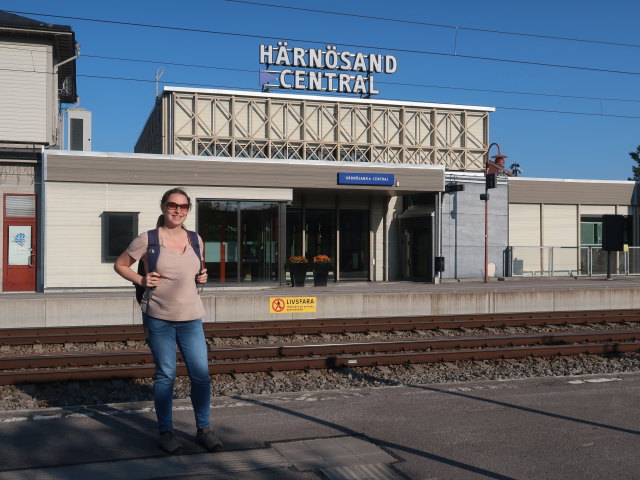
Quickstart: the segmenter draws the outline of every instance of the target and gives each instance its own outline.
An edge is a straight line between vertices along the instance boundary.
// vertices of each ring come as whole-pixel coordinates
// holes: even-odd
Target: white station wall
[[[553,264],[555,272],[576,272],[579,267],[580,252],[578,248],[580,244],[580,218],[585,215],[603,215],[608,214],[631,215],[631,207],[627,206],[603,205],[562,205],[540,204],[518,204],[514,203],[509,205],[509,244],[513,249],[513,255],[514,259],[523,261],[523,271],[533,273],[544,271],[549,268],[549,254],[553,254]],[[547,248],[539,247],[554,247],[552,252]]]
[[[131,286],[115,273],[112,262],[102,262],[102,212],[138,212],[138,233],[154,228],[160,211],[159,204],[163,193],[174,186],[166,185],[125,185],[46,182],[44,225],[45,237],[44,288],[86,288]],[[189,187],[184,187],[194,204],[197,198],[208,199],[289,201],[293,198],[291,189],[281,188]],[[189,229],[195,230],[195,210],[192,210],[184,225]]]

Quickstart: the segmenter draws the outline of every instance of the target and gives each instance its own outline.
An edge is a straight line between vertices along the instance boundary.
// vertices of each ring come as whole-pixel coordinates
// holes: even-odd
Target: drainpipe
[[[442,240],[443,236],[442,232],[443,224],[443,218],[442,214],[444,199],[444,192],[436,192],[437,208],[437,226],[436,249],[436,256],[443,257],[442,248]],[[442,272],[438,272],[437,279],[437,283],[441,283],[442,279]]]
[[[45,262],[46,260],[46,234],[45,230],[46,216],[46,192],[47,170],[47,150],[42,146],[41,151],[40,180],[40,188],[37,194],[37,219],[36,223],[38,247],[36,260],[37,264],[36,279],[36,291],[41,293],[44,292],[46,276]]]
[[[65,60],[53,66],[53,71],[54,79],[57,83],[57,78],[59,67],[77,59],[80,55],[80,44],[76,42],[75,47],[76,55]],[[60,139],[59,138],[60,132],[56,131],[55,139],[55,143],[58,144]],[[54,98],[58,99],[57,92],[57,85],[55,85],[56,90],[56,94]],[[64,145],[64,139],[62,139],[62,148]]]
[[[75,46],[76,52],[77,52],[75,56],[69,58],[53,66],[53,71],[54,75],[57,75],[59,67],[76,59],[80,56],[80,44],[76,43]]]
[[[388,221],[389,207],[390,201],[390,197],[387,197],[383,218],[383,276],[382,280],[387,283],[388,279],[388,268],[389,270],[388,261],[388,230],[387,232],[389,222]]]

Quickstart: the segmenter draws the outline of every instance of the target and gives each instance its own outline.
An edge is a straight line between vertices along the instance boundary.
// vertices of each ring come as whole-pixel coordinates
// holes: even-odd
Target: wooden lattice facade
[[[136,146],[136,152],[225,157],[366,162],[393,164],[415,164],[444,165],[447,170],[479,171],[483,169],[488,144],[490,108],[326,97],[168,88],[157,103]]]

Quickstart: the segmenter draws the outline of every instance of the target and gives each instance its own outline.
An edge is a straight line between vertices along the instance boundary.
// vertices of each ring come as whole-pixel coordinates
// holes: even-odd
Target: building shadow
[[[251,398],[238,395],[230,397],[232,398],[289,415],[330,428],[349,436],[357,436],[369,440],[373,443],[384,448],[399,451],[424,458],[451,466],[472,473],[482,475],[488,478],[499,480],[517,480],[511,477],[479,467],[458,461],[411,447],[382,439],[372,437],[339,424],[303,413],[299,412],[277,405]]]
[[[611,425],[604,424],[592,421],[554,413],[510,403],[485,398],[467,393],[457,392],[435,387],[431,387],[427,385],[411,384],[403,384],[398,381],[397,385],[401,385],[410,388],[419,389],[441,394],[449,395],[482,402],[507,408],[557,419],[574,422],[582,424],[634,435],[640,435],[640,431]],[[350,370],[352,375],[367,381],[382,381],[379,377],[367,374],[363,374]]]
[[[506,480],[511,480],[512,477],[426,451],[378,438],[374,438],[365,434],[339,424],[281,406],[236,394],[232,398],[289,415],[333,429],[346,435],[364,437],[379,446],[417,456],[454,467],[467,472],[482,475],[488,478]],[[546,411],[497,400],[488,399],[472,394],[452,391],[441,388],[415,384],[406,384],[393,380],[373,375],[360,373],[348,368],[341,370],[346,371],[356,378],[386,386],[403,386],[414,389],[418,389],[498,406],[554,419],[571,422],[633,435],[640,435],[640,431]]]

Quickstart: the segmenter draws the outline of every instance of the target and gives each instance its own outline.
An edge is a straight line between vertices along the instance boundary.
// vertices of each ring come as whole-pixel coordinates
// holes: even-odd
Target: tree
[[[638,164],[633,166],[632,167],[633,176],[632,178],[628,178],[628,180],[631,180],[640,181],[640,145],[639,145],[636,150],[635,152],[629,152],[629,156]]]

